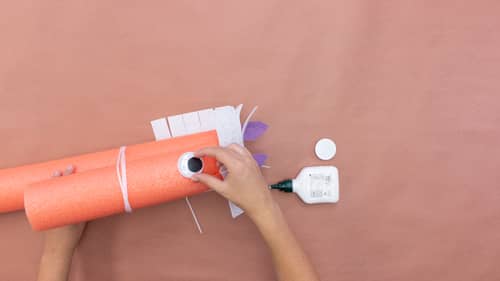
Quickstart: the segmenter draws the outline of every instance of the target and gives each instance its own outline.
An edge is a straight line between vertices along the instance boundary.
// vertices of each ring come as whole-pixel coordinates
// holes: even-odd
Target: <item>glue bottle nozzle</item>
[[[282,181],[275,184],[269,186],[273,189],[277,189],[284,192],[293,192],[293,181],[289,179]]]

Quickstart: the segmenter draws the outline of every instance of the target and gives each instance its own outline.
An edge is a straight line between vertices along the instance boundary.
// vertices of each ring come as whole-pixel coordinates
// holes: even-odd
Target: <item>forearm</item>
[[[240,145],[232,144],[225,148],[218,147],[206,148],[195,153],[197,157],[213,156],[228,169],[228,174],[224,181],[208,174],[194,174],[193,180],[199,181],[209,186],[220,194],[244,209],[258,228],[271,251],[279,281],[315,281],[319,280],[318,276],[308,258],[294,237],[273,198],[258,165],[250,152]]]
[[[254,220],[259,230],[270,249],[279,281],[284,281],[306,280],[311,281],[320,280],[311,262],[303,250],[290,229],[278,206],[276,206],[267,211]]]
[[[67,281],[71,265],[72,257],[72,253],[61,253],[51,252],[45,251],[41,259],[39,271],[38,276],[38,281]]]

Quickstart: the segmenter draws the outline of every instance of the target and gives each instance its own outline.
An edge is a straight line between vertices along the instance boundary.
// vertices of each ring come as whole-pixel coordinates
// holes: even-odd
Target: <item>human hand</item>
[[[57,228],[45,231],[45,238],[44,255],[71,256],[79,243],[81,237],[87,223],[79,223],[81,224],[70,225]]]
[[[70,225],[57,228],[45,231],[45,243],[44,254],[55,255],[72,255],[77,246],[79,242],[86,225],[86,223],[79,223],[81,224]],[[55,171],[52,176],[54,177],[66,176],[72,174],[75,170],[74,166],[70,165],[66,169],[65,171]]]
[[[210,156],[214,157],[227,168],[228,174],[224,181],[207,174],[197,174],[193,176],[193,180],[199,181],[207,185],[226,198],[233,202],[246,211],[249,217],[256,223],[262,218],[274,213],[278,207],[274,200],[258,165],[249,151],[245,148],[237,144],[230,144],[227,148],[217,147],[213,147],[202,149],[195,153],[196,157]]]
[[[206,174],[195,174],[192,179],[204,183],[226,198],[232,201],[245,210],[259,230],[271,251],[279,280],[320,280],[311,262],[295,238],[278,206],[275,202],[256,162],[248,150],[238,144],[233,144],[225,148],[217,147],[205,148],[194,154],[198,157],[209,156],[214,157],[227,168],[228,174],[223,181],[213,176]]]
[[[79,223],[81,224],[70,225],[45,231],[45,242],[44,249],[39,266],[38,281],[67,281],[71,265],[72,256],[79,242],[86,225],[86,223]],[[53,173],[53,177],[66,176],[72,174],[75,169],[71,164],[64,172],[56,171]]]

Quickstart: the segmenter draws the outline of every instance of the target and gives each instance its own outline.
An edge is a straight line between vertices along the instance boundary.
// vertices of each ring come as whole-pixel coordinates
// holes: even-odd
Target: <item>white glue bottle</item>
[[[331,166],[313,166],[303,168],[295,179],[290,179],[271,185],[270,188],[280,190],[284,192],[295,192],[306,204],[327,203],[336,203],[339,199],[339,180],[337,167]]]

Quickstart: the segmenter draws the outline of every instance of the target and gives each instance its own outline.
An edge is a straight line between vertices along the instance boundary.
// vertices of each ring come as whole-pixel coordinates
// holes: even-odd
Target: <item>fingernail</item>
[[[61,171],[57,170],[53,172],[52,176],[55,177],[60,177],[62,175]]]
[[[191,178],[191,180],[195,182],[199,182],[199,178],[195,175],[194,174]]]
[[[69,165],[68,167],[67,165],[66,171],[65,169],[64,175],[68,175],[72,174],[74,170],[74,166],[73,165]]]

